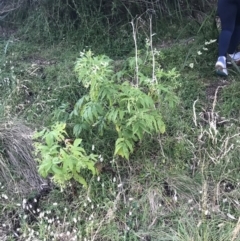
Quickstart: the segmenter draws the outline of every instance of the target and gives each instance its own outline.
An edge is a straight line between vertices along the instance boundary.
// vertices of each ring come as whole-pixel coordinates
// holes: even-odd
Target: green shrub
[[[139,71],[149,68],[150,63],[149,57],[145,59],[137,58],[131,58],[127,61],[129,65],[115,73],[114,68],[113,61],[104,55],[98,56],[94,56],[92,52],[88,52],[82,53],[76,64],[75,69],[79,79],[85,88],[89,89],[88,94],[84,95],[76,104],[71,116],[75,123],[73,131],[76,137],[85,131],[89,132],[93,129],[97,129],[98,133],[103,135],[105,130],[115,130],[117,134],[117,138],[115,142],[115,149],[114,154],[129,159],[129,156],[134,150],[135,143],[143,139],[145,134],[151,135],[155,133],[165,133],[165,125],[161,113],[161,109],[167,102],[169,106],[173,106],[177,100],[171,89],[169,80],[168,87],[163,85],[160,81],[163,78],[173,80],[178,76],[174,69],[168,72],[164,72],[158,65],[150,72],[152,76],[146,75]]]
[[[52,175],[54,181],[59,185],[64,186],[69,180],[73,179],[86,187],[87,185],[86,181],[82,174],[83,169],[91,170],[92,174],[96,174],[96,170],[94,166],[96,160],[96,156],[92,154],[87,155],[85,151],[81,146],[82,139],[76,139],[73,141],[66,138],[67,134],[65,130],[66,124],[62,123],[58,123],[52,126],[51,130],[45,129],[35,134],[35,138],[41,138],[41,141],[35,142],[36,153],[37,159],[39,163],[39,167],[38,171],[43,177],[47,177],[48,175]]]

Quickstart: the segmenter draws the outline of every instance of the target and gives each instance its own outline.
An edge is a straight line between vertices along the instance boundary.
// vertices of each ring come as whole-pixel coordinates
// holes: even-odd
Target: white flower
[[[118,184],[118,188],[122,187],[123,185],[123,183],[119,183],[121,184]]]
[[[209,42],[210,44],[216,42],[218,40],[216,39],[211,39]]]
[[[194,63],[190,63],[189,66],[191,68],[195,67],[194,66]]]
[[[53,203],[53,206],[57,206],[58,204],[57,203]]]
[[[44,216],[44,212],[42,212],[39,214],[39,218],[45,217]]]
[[[209,49],[205,47],[204,48],[203,46],[203,50],[206,51]]]
[[[200,51],[198,51],[197,54],[200,55],[203,53]]]
[[[234,216],[228,213],[227,212],[227,217],[234,220],[236,219]]]
[[[8,198],[8,196],[4,194],[2,194],[2,196],[6,201]]]
[[[217,41],[217,39],[212,39],[209,41],[205,41],[205,45],[208,45],[213,43]]]
[[[206,216],[210,214],[211,213],[207,210],[206,209],[204,213]]]

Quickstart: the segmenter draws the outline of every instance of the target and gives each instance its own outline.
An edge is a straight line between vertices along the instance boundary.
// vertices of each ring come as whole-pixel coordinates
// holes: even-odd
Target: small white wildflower
[[[17,203],[16,206],[21,206],[21,204],[19,203]]]
[[[203,46],[203,50],[206,51],[209,49],[205,47],[204,48]]]
[[[6,201],[8,198],[9,197],[5,194],[2,194],[2,196]]]
[[[44,216],[44,212],[42,212],[39,214],[39,218],[45,217]]]
[[[34,202],[37,202],[37,200],[38,199],[34,198]]]
[[[6,224],[2,224],[2,227],[6,227]]]
[[[173,197],[173,201],[176,202],[177,202],[178,199],[176,193]]]
[[[98,176],[97,179],[98,183],[100,180],[100,176]]]
[[[206,216],[210,214],[209,210],[205,210],[204,214],[206,215]]]
[[[84,203],[84,207],[87,207],[87,203]]]
[[[64,211],[67,212],[67,208],[65,206]]]
[[[55,203],[53,203],[53,206],[57,206],[58,205],[55,201]]]
[[[70,234],[70,232],[68,230],[66,234],[68,237]]]
[[[122,187],[123,185],[123,183],[119,183],[121,184],[118,184],[118,188]]]
[[[189,66],[191,68],[195,67],[194,66],[194,63],[190,63]]]
[[[218,40],[216,39],[211,39],[209,42],[210,44],[216,42]]]
[[[202,55],[202,52],[200,51],[197,52],[198,55]]]
[[[191,200],[188,200],[188,204],[192,203],[193,201],[193,199],[189,199]]]
[[[113,182],[116,182],[116,177],[114,177],[113,180]]]
[[[133,215],[132,214],[131,210],[129,213],[129,216]]]
[[[90,198],[88,196],[87,199],[90,203],[92,202]]]
[[[94,209],[94,205],[92,203],[91,209]]]
[[[92,145],[92,151],[94,151],[95,147],[96,146]]]
[[[212,39],[209,41],[205,41],[205,45],[209,45],[217,41],[217,39]]]
[[[75,223],[77,223],[77,220],[74,216],[73,221]]]
[[[228,213],[227,212],[227,217],[234,220],[236,219],[234,216]]]

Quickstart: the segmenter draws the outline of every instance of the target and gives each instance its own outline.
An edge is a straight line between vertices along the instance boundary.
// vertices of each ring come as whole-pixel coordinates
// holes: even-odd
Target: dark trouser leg
[[[229,46],[228,53],[231,54],[235,52],[240,42],[240,7],[239,5],[238,8],[239,9],[237,13],[234,31],[232,35],[231,40]],[[240,5],[240,3],[238,4]]]
[[[219,56],[226,56],[227,53],[231,44],[231,52],[236,42],[231,43],[231,41],[231,40],[235,27],[235,23],[237,15],[238,4],[233,0],[219,0],[218,3],[218,13],[221,20],[222,28],[222,30],[219,37],[219,47],[218,51]],[[235,50],[234,48],[233,53]]]

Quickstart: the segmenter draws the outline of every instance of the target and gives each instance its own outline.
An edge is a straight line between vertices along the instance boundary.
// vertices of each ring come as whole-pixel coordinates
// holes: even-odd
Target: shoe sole
[[[215,66],[216,70],[216,73],[217,75],[226,77],[228,75],[223,71],[223,67],[219,65],[217,65]]]

